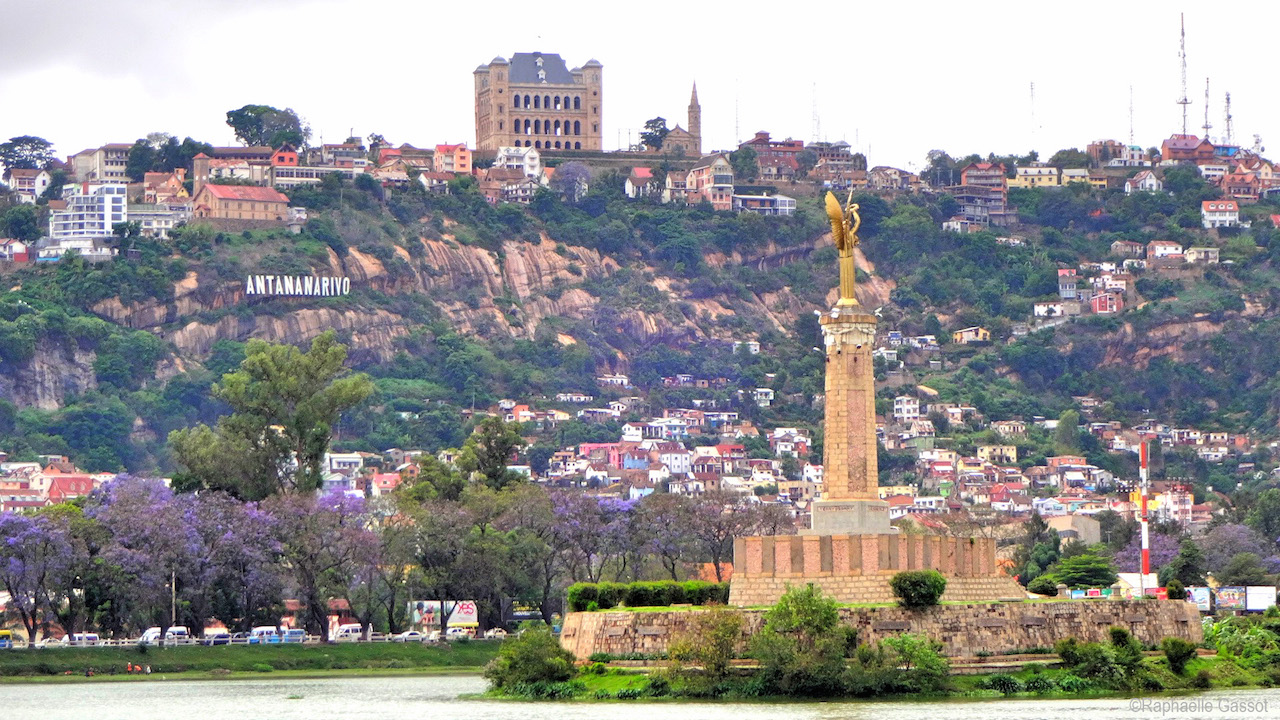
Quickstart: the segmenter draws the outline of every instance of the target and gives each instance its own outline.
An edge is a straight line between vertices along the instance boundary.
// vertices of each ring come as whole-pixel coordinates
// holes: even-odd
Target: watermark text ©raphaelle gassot
[[[1269,700],[1252,697],[1225,697],[1203,698],[1133,698],[1128,701],[1128,709],[1132,712],[1160,716],[1200,716],[1221,715],[1247,717],[1263,717],[1271,707]]]

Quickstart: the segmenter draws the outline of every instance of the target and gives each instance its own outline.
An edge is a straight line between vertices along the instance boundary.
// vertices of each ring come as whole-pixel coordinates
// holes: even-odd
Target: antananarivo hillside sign
[[[326,276],[292,276],[270,275],[251,275],[246,278],[245,296],[328,297],[348,295],[351,289],[350,278]]]

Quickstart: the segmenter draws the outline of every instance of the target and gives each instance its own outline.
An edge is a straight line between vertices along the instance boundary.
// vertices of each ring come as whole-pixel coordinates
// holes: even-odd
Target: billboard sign
[[[1269,586],[1248,586],[1246,589],[1246,600],[1245,609],[1251,611],[1264,611],[1268,608],[1276,605],[1276,601],[1277,591],[1275,587]]]
[[[1215,596],[1216,604],[1218,609],[1245,609],[1246,589],[1241,586],[1224,586],[1215,589]]]
[[[1211,595],[1210,588],[1206,587],[1193,587],[1186,588],[1188,592],[1188,601],[1194,603],[1201,612],[1211,612]]]
[[[423,600],[408,602],[408,618],[413,626],[427,629],[440,627],[441,602]],[[448,626],[473,627],[478,626],[478,608],[476,602],[471,600],[454,601],[445,603],[446,608],[452,609],[447,622]]]

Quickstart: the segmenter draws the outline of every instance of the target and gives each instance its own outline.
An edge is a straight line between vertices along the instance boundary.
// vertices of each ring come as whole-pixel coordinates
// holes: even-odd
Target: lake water
[[[662,720],[669,717],[684,720],[951,720],[1115,720],[1201,718],[1220,720],[1251,720],[1280,717],[1280,690],[1217,691],[1198,695],[1139,699],[963,701],[915,703],[849,702],[776,704],[708,703],[526,703],[461,700],[459,694],[482,692],[486,684],[480,677],[433,677],[359,678],[304,680],[165,681],[118,683],[0,685],[0,718],[7,720],[165,720],[193,718],[197,720],[360,720],[418,718],[429,720]]]

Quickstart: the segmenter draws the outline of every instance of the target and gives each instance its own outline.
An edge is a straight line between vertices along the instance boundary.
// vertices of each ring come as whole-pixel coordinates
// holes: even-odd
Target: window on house
[[[581,147],[580,142],[575,142],[574,145],[574,149],[581,149]]]
[[[574,121],[573,125],[574,131],[574,135],[581,135],[580,128],[580,121]]]
[[[580,97],[573,97],[573,110],[580,110]]]
[[[540,100],[541,100],[540,96],[533,96],[533,106],[536,110],[540,108]]]

